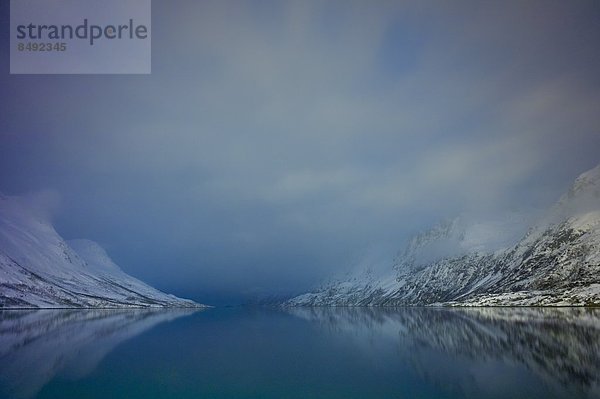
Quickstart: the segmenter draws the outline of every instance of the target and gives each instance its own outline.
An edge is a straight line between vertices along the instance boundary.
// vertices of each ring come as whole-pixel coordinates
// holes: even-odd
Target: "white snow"
[[[174,306],[183,307],[201,306],[191,301],[180,299],[157,290],[123,272],[108,256],[98,244],[88,240],[75,240],[69,243],[62,239],[45,216],[31,207],[28,202],[18,197],[0,196],[0,305],[7,307],[121,307],[125,306],[146,307]]]
[[[548,211],[546,216],[525,234],[524,217],[516,213],[493,219],[469,221],[464,217],[444,222],[414,237],[387,268],[376,275],[358,271],[345,278],[332,281],[314,292],[291,299],[285,305],[298,306],[308,305],[359,306],[429,305],[443,304],[477,306],[495,305],[552,306],[600,304],[600,198],[600,165],[578,177],[569,191]],[[520,233],[525,235],[519,240],[514,238]]]

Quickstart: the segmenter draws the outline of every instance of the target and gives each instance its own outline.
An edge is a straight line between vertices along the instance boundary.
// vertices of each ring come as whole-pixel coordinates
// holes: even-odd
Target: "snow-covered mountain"
[[[476,306],[487,305],[543,305],[548,306],[600,304],[600,165],[578,177],[570,189],[545,216],[518,241],[511,244],[509,237],[519,229],[514,227],[517,223],[509,218],[505,222],[483,223],[464,223],[459,219],[443,223],[424,233],[415,236],[384,273],[374,276],[364,272],[357,273],[347,278],[332,282],[314,292],[301,295],[286,302],[288,306],[376,306],[431,305],[436,304]]]
[[[0,307],[20,308],[27,307],[60,308],[67,307],[198,307],[202,305],[161,292],[125,273],[113,262],[99,245],[89,240],[76,240],[68,242],[62,239],[45,216],[23,198],[0,195]]]

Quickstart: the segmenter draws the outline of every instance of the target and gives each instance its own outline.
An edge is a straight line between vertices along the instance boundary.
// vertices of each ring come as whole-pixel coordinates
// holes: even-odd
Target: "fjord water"
[[[0,398],[392,398],[600,398],[600,311],[591,309],[492,308],[462,309],[422,308],[381,309],[367,308],[224,308],[199,311],[167,310],[53,310],[0,312]]]

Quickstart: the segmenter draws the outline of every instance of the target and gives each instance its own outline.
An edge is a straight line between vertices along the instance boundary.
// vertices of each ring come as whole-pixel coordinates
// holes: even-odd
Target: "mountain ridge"
[[[321,289],[295,297],[285,302],[285,306],[400,306],[423,305],[476,306],[589,306],[600,305],[600,165],[577,177],[571,187],[547,213],[543,220],[529,229],[522,239],[507,248],[483,251],[474,246],[462,253],[452,254],[418,264],[419,251],[446,242],[465,247],[465,231],[458,228],[457,219],[446,222],[415,236],[393,262],[387,274],[374,279],[358,278],[356,274],[348,279],[331,283]]]
[[[110,258],[104,249],[98,244],[89,240],[66,241],[56,231],[49,220],[23,198],[0,195],[0,308],[83,308],[158,307],[203,307],[203,305],[162,292],[123,272]]]

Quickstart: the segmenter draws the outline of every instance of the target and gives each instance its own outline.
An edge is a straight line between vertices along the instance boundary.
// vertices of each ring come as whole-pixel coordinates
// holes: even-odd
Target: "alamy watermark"
[[[10,73],[17,74],[146,74],[151,73],[151,0],[11,0],[11,43]]]

